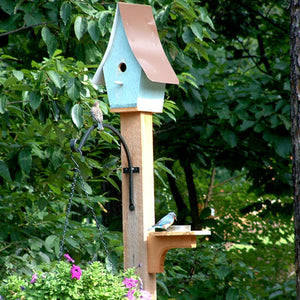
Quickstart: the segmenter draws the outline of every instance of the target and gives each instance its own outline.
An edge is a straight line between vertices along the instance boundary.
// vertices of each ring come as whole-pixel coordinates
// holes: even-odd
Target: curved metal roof
[[[144,71],[148,79],[155,82],[175,84],[179,84],[179,81],[171,65],[168,60],[161,44],[152,11],[151,6],[147,5],[143,5],[126,3],[118,3],[118,7],[126,35],[128,41],[131,49],[135,57]],[[93,82],[96,84],[104,84],[103,72],[102,68],[108,53],[105,53],[102,61],[94,77]],[[111,47],[108,45],[106,52],[109,52]],[[112,31],[111,35],[117,34],[114,29]],[[109,45],[113,40],[112,35],[109,42]],[[115,17],[118,18],[117,12]],[[115,18],[114,25],[116,22]]]

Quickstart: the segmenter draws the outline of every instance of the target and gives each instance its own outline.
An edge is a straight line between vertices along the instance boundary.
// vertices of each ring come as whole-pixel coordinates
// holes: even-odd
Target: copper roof
[[[174,71],[167,58],[160,41],[156,25],[153,16],[151,6],[147,5],[143,5],[126,3],[118,3],[118,6],[125,31],[130,47],[135,57],[144,71],[149,80],[155,82],[175,84],[179,84],[179,81]],[[97,74],[102,82],[103,77],[102,70],[103,62],[101,62],[100,69],[96,73],[94,79],[95,83],[100,82],[95,78]]]

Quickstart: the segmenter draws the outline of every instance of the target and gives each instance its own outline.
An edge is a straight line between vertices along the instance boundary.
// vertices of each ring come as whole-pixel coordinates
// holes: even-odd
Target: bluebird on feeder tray
[[[171,212],[169,213],[161,219],[153,226],[148,229],[149,230],[151,230],[157,228],[161,229],[166,230],[173,224],[174,220],[177,220],[176,214],[173,212]]]

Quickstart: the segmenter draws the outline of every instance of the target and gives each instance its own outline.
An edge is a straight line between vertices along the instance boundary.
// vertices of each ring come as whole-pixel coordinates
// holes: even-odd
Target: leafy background
[[[197,250],[172,250],[168,253],[165,273],[158,276],[159,298],[234,299],[294,299],[293,243],[289,103],[289,24],[288,7],[286,1],[195,1],[191,0],[159,1],[136,1],[136,3],[151,5],[164,49],[180,81],[180,86],[167,86],[164,114],[154,115],[154,135],[157,220],[171,209],[178,213],[178,223],[191,224],[193,228],[211,227],[213,234],[209,239],[199,241]],[[2,0],[0,4],[0,114],[0,155],[0,278],[15,272],[30,275],[41,263],[57,260],[74,171],[69,144],[71,139],[80,138],[92,124],[89,112],[93,100],[100,99],[106,123],[119,128],[119,115],[110,113],[105,87],[92,85],[90,81],[104,54],[109,38],[116,6],[115,1],[20,1]],[[102,231],[113,260],[118,267],[122,267],[122,256],[120,168],[120,146],[109,131],[92,134],[83,150],[84,160],[74,153],[74,157],[79,164],[90,200],[102,225]],[[66,247],[77,261],[89,261],[95,254],[98,259],[104,261],[106,256],[81,185],[77,184],[75,194],[72,215],[66,237]]]

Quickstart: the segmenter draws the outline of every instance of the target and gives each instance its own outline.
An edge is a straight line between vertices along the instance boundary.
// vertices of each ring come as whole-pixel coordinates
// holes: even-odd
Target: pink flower
[[[140,289],[142,290],[140,290],[141,294],[139,298],[142,299],[147,300],[151,300],[151,298],[152,300],[151,295],[148,291],[144,290]]]
[[[75,260],[71,258],[69,254],[64,254],[64,256],[67,260],[69,262],[75,263]]]
[[[72,276],[71,275],[71,279],[76,278],[77,280],[81,280],[80,279],[82,272],[80,267],[75,265],[74,263],[73,265],[70,272]]]
[[[30,282],[31,284],[32,282],[32,284],[36,282],[38,278],[38,274],[36,272],[35,275],[34,273]]]
[[[136,298],[134,295],[135,290],[133,289],[131,290],[129,290],[127,294],[128,295],[126,295],[129,300],[135,300]]]
[[[129,288],[136,287],[136,286],[138,282],[139,281],[132,278],[125,278],[123,282],[122,283],[127,287],[125,288]]]

